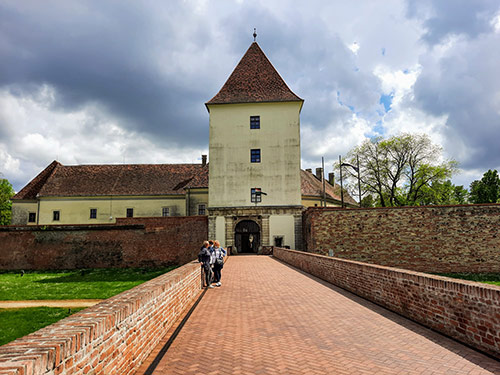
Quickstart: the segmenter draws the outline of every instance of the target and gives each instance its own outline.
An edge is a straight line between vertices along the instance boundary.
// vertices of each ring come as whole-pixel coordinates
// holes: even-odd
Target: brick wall
[[[382,306],[500,359],[500,287],[496,286],[429,275],[417,272],[369,264],[274,247],[274,256],[293,266]]]
[[[443,272],[498,272],[500,268],[500,204],[487,204],[483,205],[441,206],[359,209],[332,209],[310,208],[304,212],[304,232],[306,251],[328,254],[328,250],[333,250],[335,257],[420,271],[438,273]]]
[[[201,290],[200,268],[198,262],[191,262],[183,266],[91,307],[31,334],[0,347],[0,374],[5,375],[65,374],[72,375],[95,374],[132,374],[145,359],[186,307],[190,305],[199,294]]]
[[[196,258],[203,240],[207,240],[208,234],[207,216],[194,216],[192,217],[170,217],[118,219],[117,224],[99,225],[23,226],[0,227],[0,270],[19,269],[29,270],[44,269],[58,269],[124,267],[156,267],[177,264],[184,264]]]

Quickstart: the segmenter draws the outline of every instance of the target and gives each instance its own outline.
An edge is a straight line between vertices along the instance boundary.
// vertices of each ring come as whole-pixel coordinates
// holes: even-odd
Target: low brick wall
[[[487,272],[500,272],[500,204],[482,204],[480,205],[401,207],[357,209],[308,208],[303,216],[305,247],[307,251],[327,255],[331,249],[336,257],[381,265],[434,273],[472,272],[476,273]]]
[[[496,286],[435,276],[411,271],[374,265],[274,247],[274,257],[275,257],[293,266],[384,307],[500,359],[500,287]]]
[[[30,270],[96,268],[153,267],[184,264],[196,259],[202,241],[208,238],[208,221],[206,216],[193,216],[191,217],[167,217],[118,219],[116,224],[96,225],[23,226],[14,226],[0,227],[0,270]]]
[[[191,262],[183,266],[91,307],[31,334],[0,347],[0,374],[4,375],[65,374],[72,375],[93,374],[98,375],[121,374],[132,374],[151,352],[187,306],[191,304],[201,291],[201,283],[200,268],[198,262]]]

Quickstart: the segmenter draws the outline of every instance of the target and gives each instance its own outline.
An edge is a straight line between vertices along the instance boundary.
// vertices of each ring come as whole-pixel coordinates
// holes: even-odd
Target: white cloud
[[[467,177],[500,165],[500,152],[496,144],[500,111],[500,84],[498,72],[500,33],[500,5],[497,0],[466,1],[457,6],[451,1],[431,0],[389,0],[382,2],[363,0],[353,2],[312,0],[305,3],[299,0],[212,2],[204,0],[138,4],[132,1],[109,3],[91,0],[85,4],[69,0],[62,6],[49,7],[33,2],[0,3],[0,71],[5,72],[0,78],[0,171],[20,188],[55,158],[66,164],[86,163],[195,162],[208,146],[208,115],[202,104],[217,92],[252,41],[253,28],[257,27],[257,41],[292,89],[306,101],[301,115],[303,167],[316,167],[321,156],[334,161],[381,128],[388,135],[404,132],[426,132],[435,142],[444,146],[446,156],[461,161]],[[379,102],[382,95],[392,95],[391,109],[387,114]]]
[[[18,190],[53,160],[57,160],[64,164],[137,163],[166,163],[199,162],[202,153],[207,153],[207,149],[190,149],[182,146],[174,147],[155,142],[146,135],[131,131],[123,128],[109,117],[102,113],[98,107],[91,105],[70,113],[55,111],[49,107],[51,90],[44,87],[36,98],[17,97],[4,90],[0,92],[0,111],[2,115],[2,132],[7,133],[9,137],[2,137],[0,144],[0,171],[9,177]]]

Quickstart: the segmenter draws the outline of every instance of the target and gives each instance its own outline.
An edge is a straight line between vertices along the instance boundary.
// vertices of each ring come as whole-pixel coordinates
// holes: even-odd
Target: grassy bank
[[[63,271],[31,272],[8,272],[0,273],[0,300],[31,300],[54,299],[105,299],[124,291],[167,272],[176,267],[157,269],[94,269]]]
[[[470,273],[448,273],[444,274],[440,274],[438,275],[454,278],[466,280],[474,281],[496,285],[500,286],[500,273],[482,273],[478,274]]]
[[[83,309],[84,308],[71,308],[73,309],[63,308],[35,307],[34,308],[12,309],[0,309],[0,322],[3,322],[0,326],[0,345],[3,345],[15,339],[36,331],[46,326],[56,322],[74,313]]]

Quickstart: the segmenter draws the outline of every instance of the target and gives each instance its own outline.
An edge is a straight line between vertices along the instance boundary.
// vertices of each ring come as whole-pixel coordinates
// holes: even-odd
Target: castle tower
[[[231,246],[239,252],[256,252],[264,246],[277,245],[300,248],[301,236],[300,124],[300,116],[303,100],[293,93],[267,58],[257,43],[253,42],[222,88],[206,105],[210,115],[209,158],[209,236],[220,240],[226,246]]]

